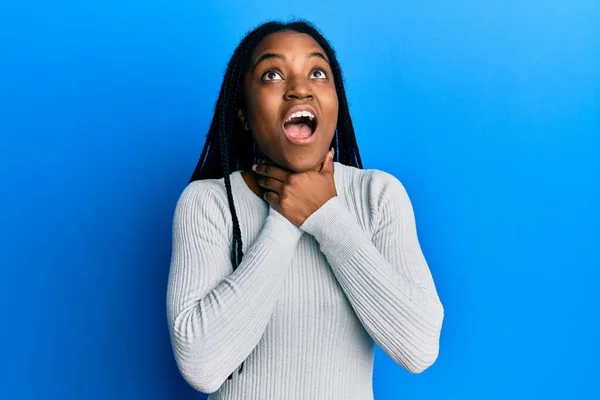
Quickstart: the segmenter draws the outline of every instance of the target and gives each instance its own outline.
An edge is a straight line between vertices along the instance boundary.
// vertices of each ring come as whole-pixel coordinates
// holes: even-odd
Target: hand
[[[256,167],[255,171],[260,177],[258,183],[265,191],[263,197],[274,209],[283,215],[296,226],[301,226],[307,218],[329,200],[337,195],[333,174],[334,167],[333,160],[333,149],[331,149],[322,164],[320,169],[298,173],[292,173],[274,165],[261,164]]]

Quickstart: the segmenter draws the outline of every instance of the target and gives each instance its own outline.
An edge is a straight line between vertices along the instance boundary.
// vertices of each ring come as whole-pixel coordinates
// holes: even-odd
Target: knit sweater
[[[176,205],[173,222],[173,245],[167,292],[168,325],[176,363],[185,380],[196,390],[211,394],[208,400],[366,400],[373,399],[372,379],[375,344],[400,365],[412,373],[420,373],[437,359],[444,311],[417,237],[413,208],[403,185],[392,175],[376,169],[364,170],[334,162],[334,178],[337,194],[297,227],[249,189],[239,170],[230,175],[235,206],[241,230],[244,257],[234,272],[230,260],[233,226],[223,179],[198,180],[190,183],[183,191]]]

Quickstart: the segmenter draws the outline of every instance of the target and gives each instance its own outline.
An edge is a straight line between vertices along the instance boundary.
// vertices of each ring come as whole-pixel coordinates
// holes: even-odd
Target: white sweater
[[[444,311],[417,237],[413,208],[403,185],[393,175],[377,170],[363,170],[334,162],[334,179],[338,195],[323,205],[298,228],[251,191],[238,171],[231,173],[231,184],[242,236],[244,257],[234,273],[230,259],[232,222],[223,179],[192,181],[182,193],[175,209],[173,225],[173,245],[167,295],[167,315],[174,355],[179,369],[186,381],[199,392],[211,393],[209,400],[321,400],[373,400],[372,380],[375,342],[387,354],[412,373],[420,373],[437,359]],[[243,361],[243,371],[237,373]]]

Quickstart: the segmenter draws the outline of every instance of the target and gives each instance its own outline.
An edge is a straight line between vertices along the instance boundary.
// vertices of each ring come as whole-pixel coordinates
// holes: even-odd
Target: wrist
[[[336,195],[329,199],[316,210],[306,218],[299,228],[303,231],[314,235],[322,229],[330,225],[335,220],[335,210],[340,207],[343,207],[338,196]]]

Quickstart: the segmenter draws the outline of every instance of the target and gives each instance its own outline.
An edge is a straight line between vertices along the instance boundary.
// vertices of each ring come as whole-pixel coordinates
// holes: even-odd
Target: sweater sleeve
[[[341,202],[338,196],[331,199],[308,218],[300,228],[316,238],[342,288],[365,329],[382,350],[411,373],[420,373],[436,361],[439,350],[439,340],[444,314],[444,310],[439,298],[429,269],[419,244],[412,205],[403,185],[393,176],[377,170],[381,185],[372,185],[378,189],[365,194],[365,199],[371,206],[371,211],[378,222],[372,238],[363,231],[356,218]]]
[[[258,237],[247,249],[241,262],[234,272],[230,258],[231,241],[226,222],[226,214],[229,208],[213,187],[199,181],[190,184],[183,192],[175,208],[172,237],[173,241],[167,292],[167,313],[170,336],[175,358],[179,369],[186,381],[197,390],[206,393],[215,392],[227,378],[247,357],[258,343],[265,330],[277,300],[276,293],[281,287],[302,232],[278,212],[271,208]]]

